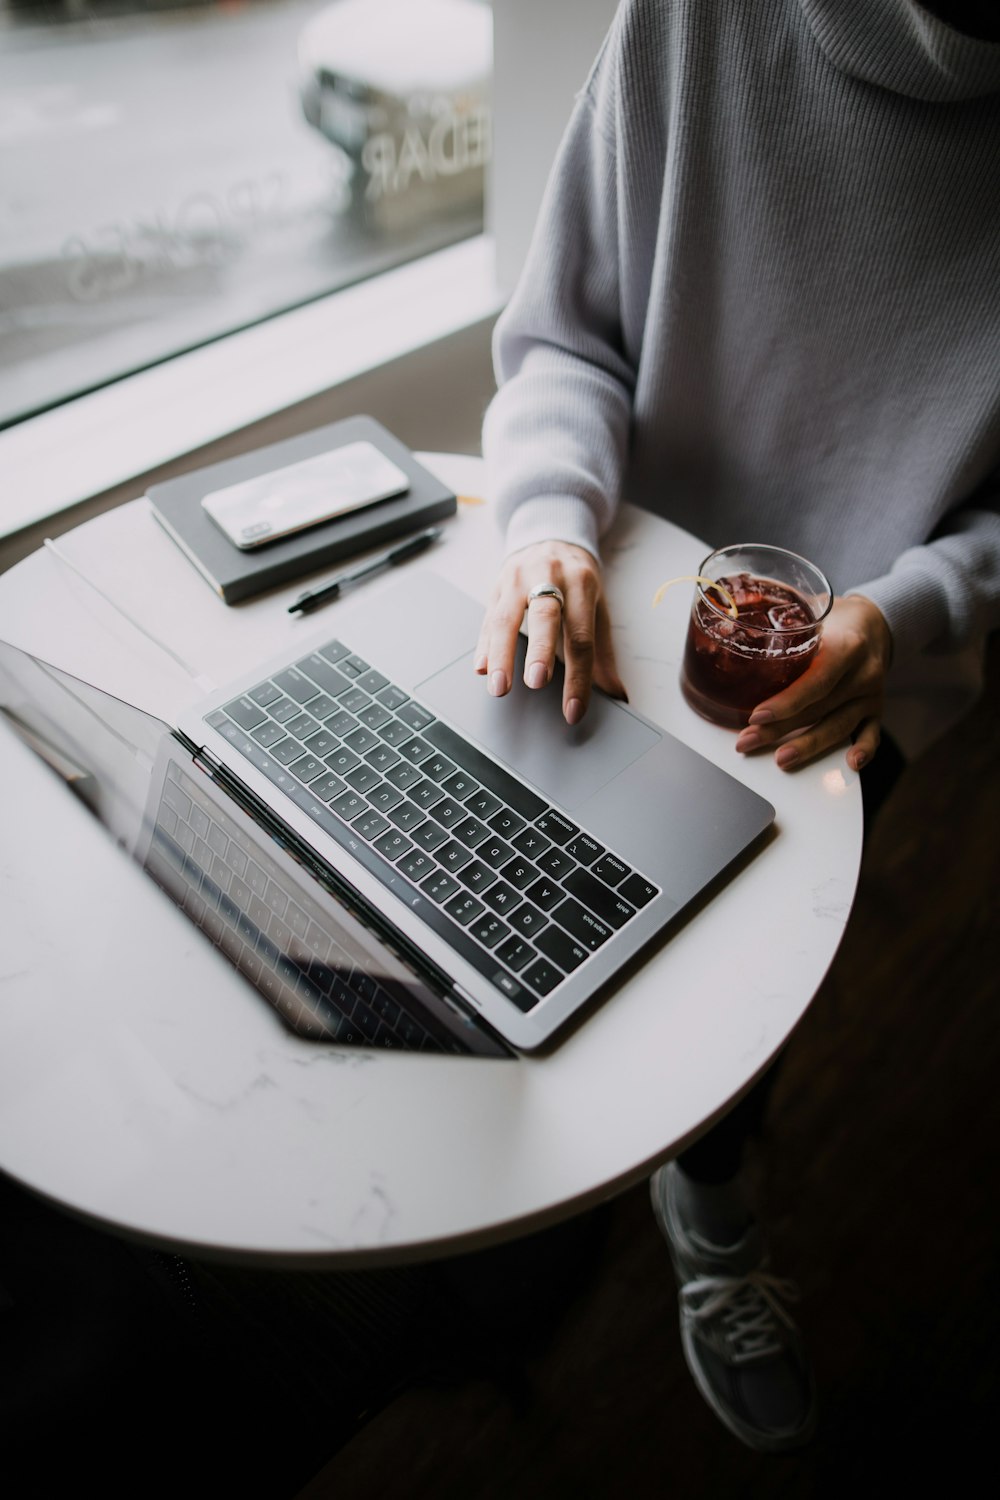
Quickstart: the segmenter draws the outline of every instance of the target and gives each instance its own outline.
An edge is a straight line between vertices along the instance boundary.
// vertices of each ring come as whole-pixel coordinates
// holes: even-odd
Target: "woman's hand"
[[[542,688],[551,680],[559,646],[565,663],[563,713],[568,724],[577,724],[585,713],[594,683],[612,696],[628,700],[615,665],[610,623],[599,564],[585,548],[554,540],[526,547],[506,558],[481,628],[474,670],[487,677],[488,691],[494,696],[504,696],[512,686],[517,636],[528,606],[528,642],[523,679],[529,688]],[[555,598],[542,596],[527,606],[528,592],[538,584],[554,584],[564,593],[564,607]]]
[[[836,598],[824,626],[822,644],[813,663],[794,684],[756,707],[735,745],[740,753],[763,750],[780,741],[774,758],[781,769],[789,769],[812,760],[852,736],[853,742],[846,756],[849,767],[857,772],[872,759],[879,743],[885,676],[891,659],[892,641],[889,627],[877,606],[860,594]]]

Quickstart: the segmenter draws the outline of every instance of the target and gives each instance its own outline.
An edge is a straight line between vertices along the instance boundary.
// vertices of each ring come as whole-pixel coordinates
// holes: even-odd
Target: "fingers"
[[[578,723],[586,711],[594,682],[617,697],[627,697],[615,664],[610,622],[598,564],[589,551],[569,544],[553,542],[526,548],[506,561],[481,627],[474,669],[486,677],[488,690],[495,696],[503,696],[512,686],[519,631],[527,613],[527,646],[523,679],[530,689],[544,688],[551,680],[560,649],[565,663],[562,709],[568,724]],[[564,602],[545,594],[528,602],[530,589],[549,582],[561,590]]]

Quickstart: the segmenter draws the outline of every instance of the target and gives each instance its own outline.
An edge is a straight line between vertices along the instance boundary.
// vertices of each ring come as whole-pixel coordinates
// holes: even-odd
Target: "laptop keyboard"
[[[337,639],[207,716],[206,721],[378,878],[516,1006],[527,1013],[590,958],[659,893],[653,883]]]

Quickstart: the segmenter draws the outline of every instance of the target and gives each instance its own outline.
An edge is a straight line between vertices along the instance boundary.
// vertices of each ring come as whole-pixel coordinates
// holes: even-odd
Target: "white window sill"
[[[503,302],[495,280],[492,240],[485,235],[452,247],[88,394],[0,433],[0,537],[7,536],[357,376],[497,314]]]

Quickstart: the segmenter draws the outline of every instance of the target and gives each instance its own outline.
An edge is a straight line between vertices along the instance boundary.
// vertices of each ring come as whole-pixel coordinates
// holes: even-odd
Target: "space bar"
[[[501,767],[487,755],[472,745],[441,721],[436,720],[422,731],[423,737],[448,756],[528,821],[533,821],[548,808],[548,804]]]

